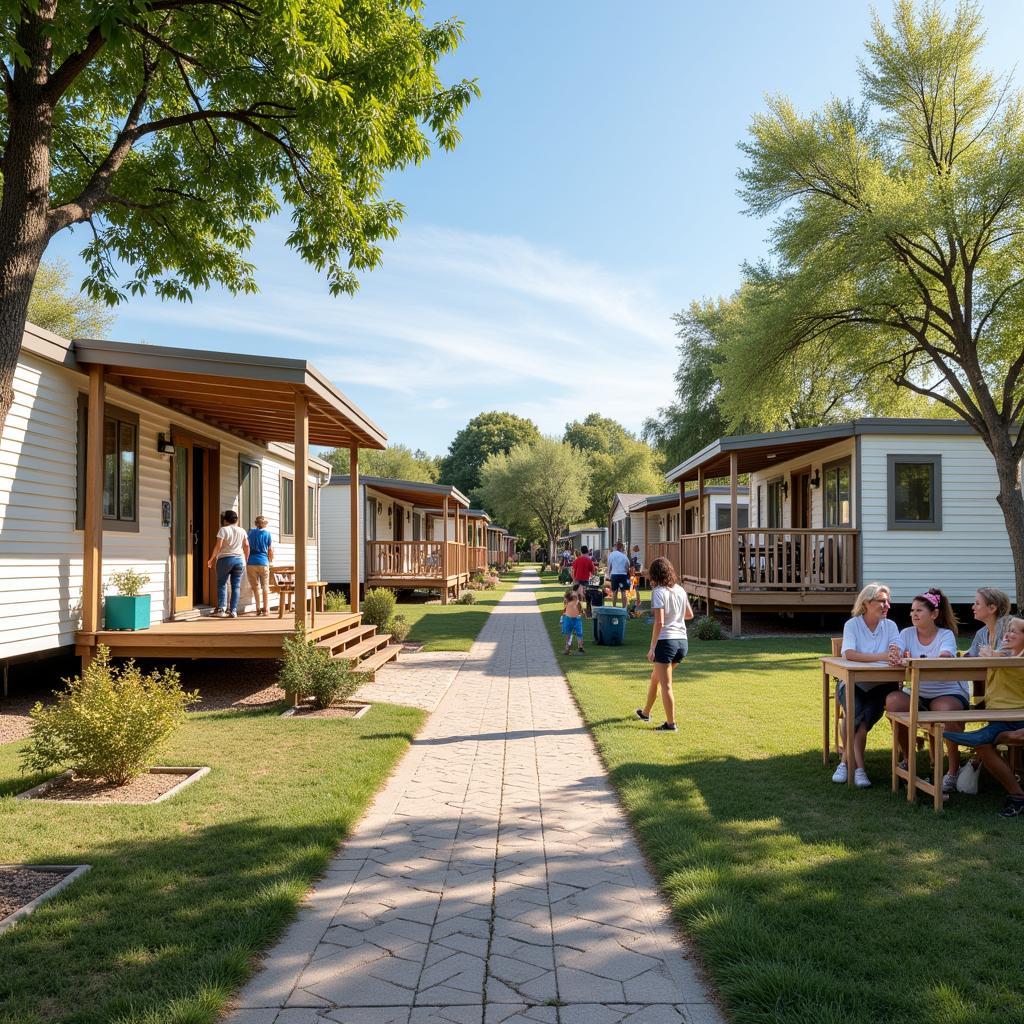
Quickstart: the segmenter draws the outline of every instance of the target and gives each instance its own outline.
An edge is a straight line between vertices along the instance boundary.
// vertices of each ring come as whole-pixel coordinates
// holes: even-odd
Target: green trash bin
[[[601,645],[614,646],[619,646],[624,643],[626,630],[627,612],[625,608],[605,606],[593,608],[593,613],[595,617],[596,629],[596,642]]]

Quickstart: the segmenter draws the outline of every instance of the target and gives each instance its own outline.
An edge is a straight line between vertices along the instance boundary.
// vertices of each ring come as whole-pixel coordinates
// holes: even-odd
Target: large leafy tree
[[[586,453],[589,471],[587,518],[601,524],[607,520],[615,492],[658,493],[666,487],[662,469],[661,458],[647,443],[638,439],[617,421],[592,412],[582,421],[574,421],[566,425],[563,442]]]
[[[539,534],[546,539],[550,559],[554,560],[556,540],[569,524],[577,520],[586,508],[588,473],[585,456],[578,450],[554,438],[539,437],[531,442],[518,444],[508,452],[499,452],[488,457],[481,469],[478,496],[510,529],[528,536]]]
[[[538,441],[541,435],[536,425],[532,421],[509,412],[495,412],[480,413],[455,435],[441,464],[440,479],[443,483],[453,485],[467,495],[479,486],[481,467],[490,455],[509,452],[516,445]]]
[[[393,444],[382,450],[359,449],[359,473],[368,476],[430,483],[438,480],[439,460],[418,449],[414,451],[402,444]],[[330,462],[334,473],[348,475],[350,467],[349,449],[336,449],[324,453],[323,457]]]
[[[148,289],[165,298],[188,298],[194,289],[218,283],[235,292],[255,290],[254,269],[245,258],[255,224],[284,209],[292,215],[287,244],[325,274],[333,293],[353,291],[358,271],[372,268],[380,259],[379,241],[394,236],[403,209],[381,193],[384,174],[426,158],[432,141],[447,149],[457,144],[457,119],[477,88],[472,81],[442,86],[435,65],[460,42],[459,23],[423,24],[419,0],[0,0],[2,103],[0,107],[0,427],[12,401],[12,379],[34,278],[49,241],[60,231],[88,223],[86,290],[111,304]]]
[[[743,148],[750,161],[741,173],[742,194],[751,213],[776,216],[771,229],[773,261],[748,268],[748,282],[761,298],[759,365],[780,365],[793,352],[843,353],[867,366],[885,361],[895,384],[935,401],[970,424],[993,454],[999,494],[1016,570],[1018,604],[1024,605],[1024,510],[1019,469],[1024,450],[1024,343],[1024,98],[979,63],[984,37],[978,8],[964,3],[950,16],[938,2],[919,6],[899,0],[890,28],[877,17],[860,72],[863,102],[832,100],[822,110],[805,116],[781,96],[755,119]]]
[[[69,284],[70,270],[63,260],[41,262],[37,272],[28,308],[28,319],[33,323],[66,338],[85,337],[104,338],[115,319],[115,314],[104,303],[92,298]]]

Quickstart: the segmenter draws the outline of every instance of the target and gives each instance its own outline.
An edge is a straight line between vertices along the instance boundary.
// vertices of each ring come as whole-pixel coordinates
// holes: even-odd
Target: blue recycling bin
[[[614,646],[619,646],[624,643],[626,630],[627,612],[625,608],[604,606],[593,609],[596,627],[596,642],[601,645]]]

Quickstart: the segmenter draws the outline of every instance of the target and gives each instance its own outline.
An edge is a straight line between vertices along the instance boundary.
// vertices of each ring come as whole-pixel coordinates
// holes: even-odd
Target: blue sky
[[[676,360],[673,314],[698,298],[732,292],[741,261],[763,254],[767,224],[745,216],[735,193],[740,141],[767,93],[786,93],[805,109],[817,108],[830,97],[857,94],[856,66],[870,28],[870,5],[861,1],[699,4],[682,0],[646,0],[627,6],[607,0],[429,0],[427,19],[456,16],[465,23],[466,42],[443,67],[444,78],[477,77],[484,94],[464,117],[461,148],[391,178],[387,191],[408,207],[400,239],[386,247],[383,266],[365,277],[356,298],[331,298],[322,279],[285,248],[286,219],[260,226],[253,253],[261,294],[235,297],[219,291],[197,294],[192,304],[170,304],[149,296],[122,304],[111,336],[125,340],[307,358],[321,368],[397,442],[441,454],[456,431],[481,410],[506,409],[533,418],[545,432],[560,434],[566,421],[600,410],[635,430],[671,397]],[[990,66],[1011,71],[1024,47],[1024,9],[1018,0],[984,0]],[[76,254],[87,239],[81,231],[57,238],[49,251],[80,267]]]

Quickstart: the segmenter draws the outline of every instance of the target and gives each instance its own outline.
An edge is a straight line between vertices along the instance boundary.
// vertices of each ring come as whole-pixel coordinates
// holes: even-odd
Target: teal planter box
[[[151,598],[149,594],[132,597],[116,595],[106,597],[104,604],[104,624],[106,629],[121,630],[142,630],[150,627],[150,610]]]

